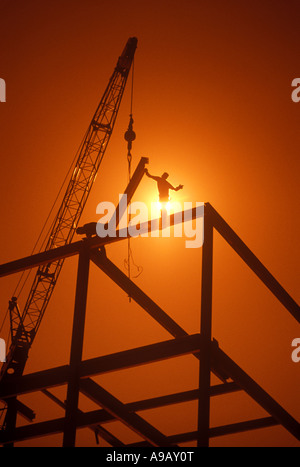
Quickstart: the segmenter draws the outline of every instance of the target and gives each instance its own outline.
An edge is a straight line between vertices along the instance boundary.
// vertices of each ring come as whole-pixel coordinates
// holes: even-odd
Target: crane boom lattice
[[[137,45],[137,38],[130,38],[127,43],[119,59],[101,100],[92,119],[84,139],[78,152],[78,156],[62,202],[52,225],[45,250],[50,250],[71,243],[74,234],[94,182],[112,133]],[[12,342],[6,364],[1,370],[1,380],[9,368],[14,372],[22,373],[28,353],[41,322],[59,276],[64,260],[59,260],[39,267],[37,271],[22,314],[21,316],[19,310],[12,301],[10,308],[11,330]]]

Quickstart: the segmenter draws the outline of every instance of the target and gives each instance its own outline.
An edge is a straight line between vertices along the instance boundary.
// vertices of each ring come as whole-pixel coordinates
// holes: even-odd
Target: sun
[[[157,204],[157,208],[159,212],[166,211],[169,215],[171,212],[172,206],[170,201],[164,202],[158,201]]]

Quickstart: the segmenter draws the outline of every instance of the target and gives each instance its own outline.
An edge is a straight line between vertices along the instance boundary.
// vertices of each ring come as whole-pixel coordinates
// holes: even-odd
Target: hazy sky
[[[128,38],[134,36],[139,39],[135,60],[133,117],[137,137],[132,150],[134,168],[142,156],[149,157],[149,171],[155,174],[170,173],[170,183],[184,185],[184,189],[172,195],[175,201],[210,202],[295,300],[299,300],[299,128],[300,104],[292,101],[292,80],[299,77],[300,7],[298,0],[129,0],[125,1],[75,0],[0,0],[0,77],[6,81],[7,91],[6,102],[0,104],[1,198],[1,264],[28,255],[31,251]],[[300,422],[299,387],[299,367],[291,359],[291,343],[300,333],[296,322],[216,233],[215,240],[213,303],[213,334],[223,349]],[[199,332],[200,313],[201,249],[186,250],[183,239],[141,239],[132,241],[134,260],[144,270],[135,282],[189,333]],[[84,359],[165,340],[171,337],[102,273],[92,266],[89,293]],[[31,352],[26,371],[31,372],[68,363],[77,265],[76,257],[66,262]],[[102,376],[95,380],[124,402],[196,388],[198,383],[198,364],[189,356],[145,367]],[[110,143],[82,218],[82,223],[97,220],[96,207],[100,201],[116,201],[127,184],[127,164],[124,134],[128,126],[130,107],[130,88],[128,84]],[[264,416],[265,412],[243,393],[213,398],[211,424],[216,426]],[[140,414],[165,434],[170,435],[196,429],[197,404],[192,402]],[[298,442],[281,427],[212,439],[212,446],[299,446]],[[37,412],[37,421],[63,416],[63,411],[40,394],[21,399]],[[19,276],[12,276],[0,280],[0,320],[1,324]],[[149,202],[157,197],[155,182],[145,177],[134,199]],[[107,255],[125,272],[126,242],[107,248]],[[138,440],[137,436],[117,422],[105,426],[126,442]],[[21,443],[25,445],[59,445],[62,439],[60,435]],[[77,445],[95,445],[93,432],[83,430],[78,433]],[[20,306],[25,305],[30,279],[19,298]],[[95,406],[82,397],[81,408],[86,411]],[[6,338],[9,329],[6,321],[0,337]],[[64,388],[54,390],[63,400]]]

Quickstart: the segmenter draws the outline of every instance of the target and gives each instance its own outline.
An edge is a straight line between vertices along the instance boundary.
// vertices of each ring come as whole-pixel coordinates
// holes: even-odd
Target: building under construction
[[[3,403],[0,442],[5,446],[42,436],[63,433],[63,447],[76,447],[76,431],[82,428],[90,428],[95,434],[97,443],[101,438],[112,447],[173,447],[196,442],[198,447],[209,447],[211,438],[280,425],[300,442],[300,423],[275,400],[242,368],[222,350],[222,343],[212,333],[212,305],[214,232],[218,233],[293,318],[300,323],[299,305],[295,301],[221,216],[209,202],[203,204],[204,241],[202,249],[201,280],[201,299],[199,305],[199,332],[191,335],[168,314],[132,280],[130,273],[130,246],[128,250],[127,275],[109,259],[106,249],[108,245],[131,240],[129,232],[119,229],[114,237],[101,238],[96,233],[96,223],[80,225],[80,219],[111,137],[135,54],[138,39],[130,38],[118,60],[107,87],[92,119],[78,152],[64,197],[51,228],[43,251],[0,266],[1,277],[37,268],[24,309],[20,309],[16,296],[9,301],[11,343],[7,358],[1,369],[0,398]],[[83,360],[83,346],[90,267],[91,262],[170,335],[168,340],[90,359]],[[74,256],[78,257],[77,281],[69,364],[33,373],[23,374],[31,349],[65,261]],[[199,385],[196,389],[124,403],[94,381],[93,377],[166,360],[190,354],[197,362]],[[243,391],[268,414],[264,417],[212,427],[210,421],[211,398]],[[142,412],[189,401],[197,401],[197,429],[168,436],[143,418]],[[32,409],[19,400],[22,395],[40,392],[65,411],[64,417],[37,423]],[[129,204],[144,176],[149,160],[143,156],[136,167],[132,167],[131,147],[135,137],[131,113],[129,125],[126,134],[129,181],[124,193]],[[133,444],[126,444],[104,426],[114,420],[119,420],[143,440]],[[80,393],[100,407],[96,410],[85,412],[79,410]],[[59,400],[50,389],[66,386],[66,400]],[[172,228],[176,223],[176,215],[172,214],[168,218]],[[17,423],[17,415],[26,420],[20,427]],[[191,219],[197,218],[197,209],[191,209]],[[115,216],[119,220],[121,207],[117,206]],[[82,235],[81,239],[74,241],[75,233]],[[212,384],[212,375],[217,378],[218,384]]]

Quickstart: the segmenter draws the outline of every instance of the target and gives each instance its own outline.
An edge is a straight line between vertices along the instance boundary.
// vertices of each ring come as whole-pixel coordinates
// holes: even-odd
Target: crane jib
[[[84,140],[78,152],[78,156],[63,199],[53,223],[45,249],[48,250],[69,244],[74,235],[101,163],[112,133],[131,67],[137,45],[137,39],[133,37],[128,40],[122,53],[119,57],[115,68],[86,133]],[[50,300],[63,264],[63,260],[58,260],[38,268],[26,302],[22,314],[12,306],[10,310],[12,343],[5,363],[2,368],[0,379],[6,378],[13,374],[22,374],[24,369],[28,353]]]

